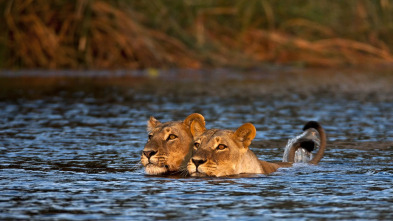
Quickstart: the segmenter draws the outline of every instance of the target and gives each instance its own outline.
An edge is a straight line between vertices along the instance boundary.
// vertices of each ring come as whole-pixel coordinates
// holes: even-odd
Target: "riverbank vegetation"
[[[65,0],[41,1],[36,0],[9,0],[0,2],[1,17],[0,28],[0,69],[122,69],[226,67],[247,67],[268,64],[279,64],[301,66],[319,66],[328,67],[384,64],[393,62],[393,0],[349,0],[345,1],[333,0],[296,0],[290,1],[256,0],[225,1],[195,0],[172,1],[168,0],[143,1]]]

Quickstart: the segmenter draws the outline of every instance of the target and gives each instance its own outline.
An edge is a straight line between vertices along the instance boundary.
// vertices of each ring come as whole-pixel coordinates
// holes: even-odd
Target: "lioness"
[[[294,161],[294,154],[301,145],[294,145],[290,152],[289,162],[284,162],[272,163],[259,160],[253,152],[248,148],[256,134],[256,128],[250,123],[246,123],[240,127],[235,131],[228,130],[212,129],[201,132],[204,130],[197,130],[192,132],[195,140],[193,156],[188,163],[187,168],[188,171],[191,176],[218,176],[216,177],[246,173],[263,174],[269,174],[276,171],[279,167],[290,167]],[[308,130],[311,126],[319,131],[321,138],[321,146],[317,154],[310,163],[317,164],[322,157],[326,142],[325,134],[322,128],[317,122],[311,121],[305,125],[304,130]],[[198,124],[198,122],[194,122],[191,124]]]
[[[197,130],[204,131],[205,127],[205,121],[203,116],[197,113],[189,115],[184,121],[173,121],[162,123],[157,120],[152,116],[147,123],[147,130],[149,131],[148,140],[142,152],[141,161],[147,174],[154,175],[178,172],[181,168],[185,168],[191,156],[192,152],[193,140],[192,131]],[[193,125],[195,128],[190,127],[192,122],[198,122]]]

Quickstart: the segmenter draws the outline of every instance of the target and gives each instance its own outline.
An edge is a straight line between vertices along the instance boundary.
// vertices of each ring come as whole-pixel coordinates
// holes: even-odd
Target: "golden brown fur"
[[[225,176],[245,173],[268,174],[276,171],[279,167],[290,166],[292,165],[289,163],[271,163],[259,160],[253,152],[248,148],[256,134],[256,128],[250,123],[246,123],[235,131],[214,129],[208,130],[200,134],[194,134],[195,140],[194,151],[193,156],[190,160],[187,166],[187,170],[191,176]]]
[[[191,131],[204,130],[205,126],[204,116],[195,113],[190,115],[183,121],[173,121],[162,123],[157,120],[152,116],[148,122],[147,127],[149,134],[149,138],[142,152],[141,161],[147,174],[156,175],[177,172],[182,168],[185,168],[186,165],[191,156],[193,143],[193,139]],[[198,124],[193,124],[195,128],[191,128],[191,122],[198,122]]]
[[[294,149],[291,153],[291,161],[274,163],[259,160],[249,147],[256,134],[256,128],[250,123],[246,123],[235,131],[214,129],[204,131],[202,130],[193,133],[195,141],[193,155],[187,165],[187,170],[191,176],[218,176],[216,177],[247,173],[264,174],[269,174],[274,172],[281,167],[288,167],[292,166]],[[316,164],[321,158],[324,150],[318,152],[316,158],[311,163]],[[324,133],[321,126],[319,131],[323,132],[322,137],[324,137]],[[191,124],[198,124],[198,122],[194,122]],[[326,138],[322,141],[326,143]],[[323,149],[325,148],[325,143],[323,145]]]

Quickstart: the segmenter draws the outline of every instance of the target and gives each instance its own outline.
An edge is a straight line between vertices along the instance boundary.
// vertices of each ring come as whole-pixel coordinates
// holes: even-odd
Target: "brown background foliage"
[[[301,66],[333,66],[366,65],[392,63],[393,31],[393,3],[389,0],[372,1],[363,0],[333,1],[323,0],[319,1],[305,0],[284,1],[262,0],[226,1],[177,1],[163,0],[151,1],[57,0],[49,1],[27,0],[2,0],[0,4],[2,15],[0,39],[0,69],[130,69],[159,68],[195,68],[216,66],[239,67],[247,67],[265,64],[281,64]]]

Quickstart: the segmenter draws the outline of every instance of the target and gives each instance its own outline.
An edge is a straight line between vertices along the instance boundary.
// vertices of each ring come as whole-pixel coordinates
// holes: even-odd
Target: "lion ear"
[[[150,118],[147,122],[147,130],[150,131],[151,131],[156,127],[161,124],[159,121],[152,116],[150,116]]]
[[[190,131],[192,135],[194,138],[202,134],[206,129],[203,121],[203,124],[202,122],[198,120],[194,120],[194,122],[193,120],[190,126]]]
[[[199,136],[201,134],[206,130],[205,126],[205,122],[204,118],[201,114],[197,113],[194,113],[190,115],[184,120],[184,124],[190,127],[190,131],[193,137]]]
[[[250,145],[252,140],[255,138],[256,134],[256,130],[254,125],[250,123],[245,123],[235,131],[234,136],[234,137],[242,142],[243,142],[244,147],[246,148]]]

